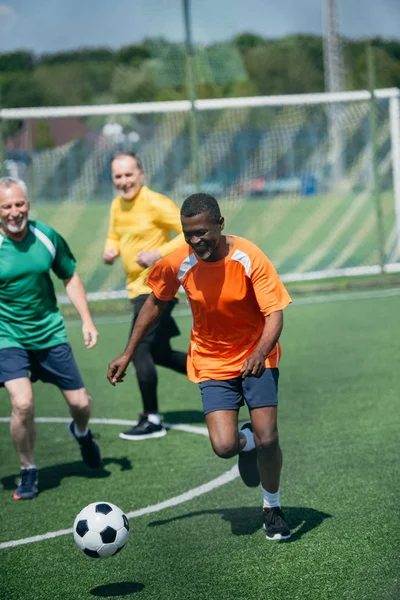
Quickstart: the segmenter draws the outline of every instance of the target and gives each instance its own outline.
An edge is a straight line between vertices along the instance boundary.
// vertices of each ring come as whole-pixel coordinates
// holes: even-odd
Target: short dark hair
[[[217,200],[211,195],[204,193],[196,193],[186,198],[181,207],[181,216],[189,218],[206,212],[215,223],[219,222],[221,218],[221,212]]]
[[[141,171],[144,171],[143,166],[142,160],[141,159],[136,153],[128,151],[119,151],[114,154],[113,155],[110,161],[110,166],[114,160],[121,157],[126,157],[124,156],[130,157],[136,160],[137,166]]]

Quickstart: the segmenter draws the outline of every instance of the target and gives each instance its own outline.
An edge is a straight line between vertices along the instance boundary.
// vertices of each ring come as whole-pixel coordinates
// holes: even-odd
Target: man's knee
[[[279,438],[278,431],[276,430],[274,431],[264,431],[260,436],[255,437],[255,441],[256,445],[258,451],[266,453],[270,453],[275,452],[279,445]]]
[[[10,398],[12,409],[13,414],[17,414],[23,418],[28,418],[33,415],[34,407],[34,401],[33,394],[31,386],[19,386],[6,386]]]
[[[80,389],[68,391],[62,391],[70,407],[74,410],[90,411],[92,403],[92,400],[85,387]]]
[[[221,441],[212,441],[212,447],[215,454],[221,458],[228,459],[234,457],[238,452],[238,445],[237,441],[219,440]]]
[[[30,419],[33,417],[34,409],[34,404],[32,396],[24,396],[17,398],[12,399],[12,414],[18,416],[19,419],[24,420]]]

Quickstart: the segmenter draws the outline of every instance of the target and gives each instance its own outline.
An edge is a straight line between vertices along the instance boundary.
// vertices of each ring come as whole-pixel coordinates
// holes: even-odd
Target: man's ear
[[[224,217],[221,216],[219,220],[218,225],[220,229],[221,232],[224,228],[225,222]]]

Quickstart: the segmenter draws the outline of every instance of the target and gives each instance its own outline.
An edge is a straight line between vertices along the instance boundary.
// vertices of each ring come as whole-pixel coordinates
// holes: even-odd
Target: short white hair
[[[0,178],[0,187],[10,188],[12,185],[16,185],[20,186],[20,187],[24,193],[24,194],[27,200],[28,199],[28,195],[26,183],[22,180],[17,178],[6,176]]]

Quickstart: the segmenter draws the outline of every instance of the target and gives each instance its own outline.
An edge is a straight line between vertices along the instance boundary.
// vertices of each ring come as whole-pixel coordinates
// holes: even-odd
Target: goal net
[[[192,151],[191,104],[186,101],[91,106],[3,109],[0,113],[5,133],[5,166],[10,175],[22,177],[28,185],[32,216],[50,224],[66,237],[79,261],[79,270],[92,299],[124,296],[124,275],[120,264],[110,268],[102,264],[102,252],[107,231],[110,202],[114,195],[110,174],[110,158],[116,150],[134,151],[142,157],[147,186],[171,197],[179,206],[188,195],[197,191],[196,180],[200,181],[200,190],[214,195],[220,202],[226,221],[226,232],[248,238],[261,247],[274,263],[284,281],[291,282],[345,276],[400,271],[400,92],[394,88],[375,92],[376,137],[372,137],[370,93],[365,91],[322,94],[201,100],[196,101],[197,161]]]

